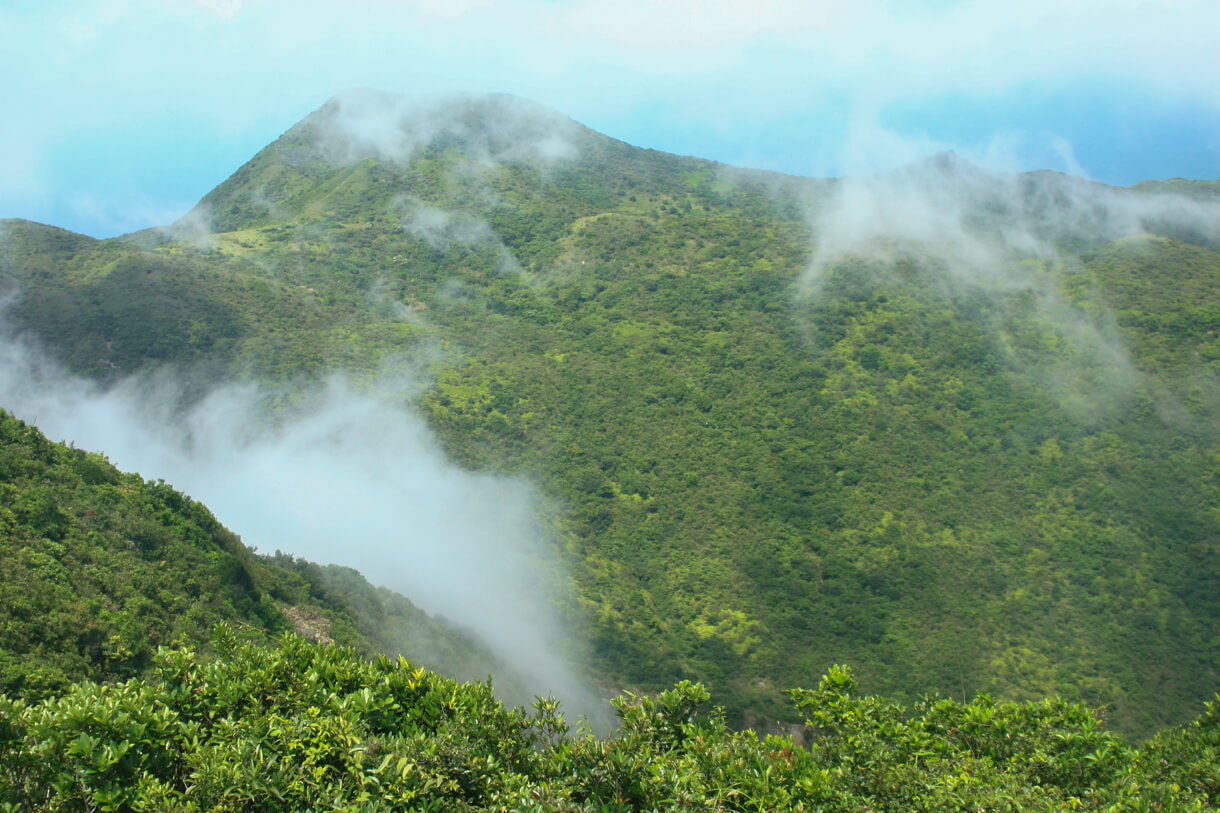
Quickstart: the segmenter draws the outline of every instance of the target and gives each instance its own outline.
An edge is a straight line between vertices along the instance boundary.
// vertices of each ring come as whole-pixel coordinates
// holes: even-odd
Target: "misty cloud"
[[[469,246],[487,242],[498,242],[498,237],[485,221],[463,213],[446,211],[418,201],[409,201],[410,212],[403,223],[405,230],[426,242],[432,248],[444,250],[455,244]]]
[[[200,203],[170,225],[166,226],[155,227],[155,231],[159,236],[172,241],[180,241],[202,249],[211,249],[215,244],[211,227],[211,213],[209,207]]]
[[[604,717],[598,703],[571,666],[581,647],[559,621],[556,607],[567,595],[566,577],[542,525],[543,503],[531,484],[518,479],[466,471],[448,460],[421,419],[404,408],[401,385],[380,394],[358,391],[339,377],[298,399],[273,419],[267,405],[281,395],[252,385],[224,386],[184,409],[183,391],[170,372],[128,379],[106,389],[67,375],[19,341],[0,343],[0,406],[38,425],[49,437],[106,454],[118,467],[167,482],[204,503],[248,544],[267,552],[278,549],[319,562],[354,566],[370,580],[401,592],[424,609],[472,630],[491,650],[511,665],[536,693],[555,693],[572,712]]]
[[[309,119],[325,156],[335,163],[344,164],[368,158],[406,165],[419,149],[459,142],[487,167],[507,162],[520,162],[545,167],[574,158],[579,154],[574,142],[580,126],[572,120],[544,106],[509,95],[456,95],[419,99],[368,89],[358,89],[339,94]]]
[[[1098,243],[1169,228],[1203,241],[1220,241],[1220,201],[1191,199],[1177,194],[1152,194],[1107,186],[1054,172],[998,173],[985,170],[951,153],[944,153],[885,174],[848,177],[838,182],[828,199],[813,206],[817,247],[805,284],[814,287],[827,266],[846,256],[883,256],[892,260],[895,252],[914,250],[943,262],[949,271],[962,275],[970,282],[1002,286],[1022,282],[1012,276],[1012,259],[1030,258],[1049,260],[1059,257],[1058,242],[1070,240]]]
[[[914,263],[920,267],[921,284],[937,286],[943,296],[984,295],[993,301],[992,341],[1000,357],[1039,380],[1070,414],[1087,421],[1117,406],[1141,384],[1110,312],[1086,311],[1063,294],[1064,275],[1076,264],[1064,247],[1082,248],[1155,231],[1213,245],[1220,240],[1220,201],[1111,187],[1053,172],[1005,174],[986,171],[948,152],[883,175],[852,177],[836,182],[828,196],[811,203],[816,247],[797,294],[805,302],[815,302],[841,262],[864,258],[879,281],[897,282],[899,263]],[[1060,350],[1033,358],[1017,351],[1004,323],[1018,312]]]
[[[524,273],[518,260],[486,221],[463,212],[450,212],[427,204],[421,201],[409,199],[400,202],[409,210],[403,221],[404,230],[425,242],[432,248],[447,252],[456,247],[472,248],[484,245],[493,246],[497,257],[497,270],[502,273]]]

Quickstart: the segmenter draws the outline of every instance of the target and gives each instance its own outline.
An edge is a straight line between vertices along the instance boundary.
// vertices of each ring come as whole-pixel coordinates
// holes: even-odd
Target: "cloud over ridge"
[[[205,504],[248,545],[356,568],[372,582],[398,590],[424,609],[470,630],[539,694],[554,694],[579,713],[598,715],[597,702],[573,666],[581,655],[579,642],[560,620],[558,605],[566,599],[566,574],[547,538],[542,499],[532,486],[521,479],[464,470],[448,459],[420,418],[405,409],[401,395],[361,392],[340,377],[294,398],[298,405],[271,419],[267,402],[277,394],[248,383],[217,388],[185,408],[181,383],[171,371],[129,378],[106,388],[71,376],[21,341],[7,339],[0,344],[0,406],[35,424],[49,437],[106,454],[118,467],[165,481]]]

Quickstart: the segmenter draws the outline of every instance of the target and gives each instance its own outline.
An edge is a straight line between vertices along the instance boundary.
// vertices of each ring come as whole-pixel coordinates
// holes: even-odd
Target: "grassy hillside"
[[[437,351],[434,383],[414,404],[464,465],[528,474],[564,509],[557,544],[576,554],[581,623],[594,643],[594,671],[619,685],[658,689],[684,677],[707,681],[737,723],[794,717],[781,690],[847,661],[877,690],[906,699],[926,690],[1025,699],[1055,693],[1103,707],[1113,725],[1137,734],[1187,718],[1212,691],[1220,662],[1217,463],[1220,260],[1205,187],[1171,205],[1180,183],[1119,191],[1049,173],[1004,178],[947,156],[865,186],[870,208],[845,206],[861,190],[845,182],[799,180],[632,148],[516,99],[479,96],[420,114],[392,98],[365,95],[331,102],[253,158],[174,228],[100,242],[30,223],[8,222],[0,269],[20,297],[9,318],[78,371],[105,378],[172,360],[211,381],[240,373],[283,383],[341,367],[372,384],[383,365],[425,346]]]

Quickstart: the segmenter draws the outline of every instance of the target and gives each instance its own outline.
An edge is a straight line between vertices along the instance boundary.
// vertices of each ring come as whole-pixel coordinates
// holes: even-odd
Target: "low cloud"
[[[378,394],[357,390],[339,377],[310,392],[294,394],[273,420],[269,404],[285,395],[250,385],[225,386],[188,405],[180,384],[168,372],[132,378],[106,388],[68,375],[20,341],[0,343],[0,405],[57,439],[102,452],[121,468],[165,481],[204,503],[248,544],[267,552],[281,550],[316,561],[355,567],[371,581],[399,591],[430,613],[438,614],[473,632],[514,670],[530,692],[560,696],[569,711],[603,721],[604,709],[573,667],[581,646],[558,619],[557,605],[568,596],[565,570],[548,541],[540,495],[523,479],[466,471],[447,459],[421,418],[406,409],[401,382]]]
[[[828,193],[811,204],[816,247],[798,290],[803,302],[816,302],[828,280],[846,260],[865,259],[879,282],[898,282],[900,263],[915,263],[921,270],[921,284],[938,287],[944,295],[990,296],[999,315],[1016,301],[1063,352],[1021,359],[997,316],[990,328],[998,354],[1037,378],[1069,413],[1085,421],[1115,406],[1141,382],[1116,328],[1113,314],[1084,309],[1068,300],[1062,289],[1064,270],[1075,266],[1075,252],[1133,235],[1159,233],[1213,245],[1220,243],[1220,201],[1117,188],[1054,172],[998,173],[985,170],[949,152],[882,174],[851,177],[833,183]]]
[[[309,119],[325,157],[339,165],[371,157],[405,166],[420,148],[460,141],[467,153],[488,167],[507,162],[531,163],[545,168],[574,158],[579,154],[574,142],[579,126],[573,120],[541,105],[508,94],[411,97],[369,89],[356,89],[340,93]]]
[[[983,169],[949,151],[883,174],[851,176],[836,183],[830,194],[812,206],[817,247],[805,283],[816,286],[818,276],[831,264],[846,256],[888,254],[913,248],[946,264],[947,269],[972,281],[1006,284],[1013,278],[995,273],[1018,258],[1056,259],[1061,241],[1103,242],[1152,231],[1174,230],[1193,239],[1214,242],[1220,240],[1220,201],[1190,198],[1180,194],[1142,192],[1112,187],[1055,172],[999,173]]]
[[[428,244],[431,248],[446,252],[456,248],[475,248],[489,245],[495,251],[497,268],[500,273],[523,274],[523,270],[518,260],[486,221],[465,213],[447,211],[416,200],[404,200],[399,203],[409,211],[403,221],[403,227],[410,234]]]
[[[463,213],[451,212],[417,201],[404,201],[410,210],[403,222],[404,227],[409,233],[425,242],[434,249],[444,250],[454,246],[471,246],[489,242],[499,242],[498,237],[485,221]]]

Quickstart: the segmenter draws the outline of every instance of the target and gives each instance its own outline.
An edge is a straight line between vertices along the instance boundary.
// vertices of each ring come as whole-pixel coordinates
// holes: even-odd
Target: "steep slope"
[[[1216,462],[1220,280],[1216,207],[1207,195],[1174,196],[1175,185],[1121,191],[1051,173],[998,176],[946,155],[881,178],[813,182],[632,148],[512,97],[472,97],[420,109],[367,92],[333,100],[253,158],[176,226],[99,244],[31,224],[9,223],[0,264],[21,298],[9,317],[80,371],[106,375],[168,360],[286,382],[339,366],[373,378],[388,361],[425,346],[440,348],[434,384],[415,403],[461,462],[531,475],[565,511],[555,542],[576,554],[581,617],[595,645],[594,670],[620,684],[657,688],[684,676],[707,680],[738,722],[791,715],[780,691],[845,660],[886,694],[991,692],[1016,699],[1059,693],[1106,707],[1113,723],[1135,733],[1187,717],[1212,690],[1220,653],[1210,633],[1220,620]]]
[[[402,597],[372,586],[352,570],[319,566],[281,553],[264,557],[251,552],[201,505],[164,484],[118,471],[101,456],[50,442],[32,427],[0,411],[0,565],[6,577],[0,582],[0,691],[37,698],[81,679],[126,679],[149,669],[157,645],[206,642],[214,626],[223,621],[261,639],[291,629],[313,639],[340,642],[367,652],[403,653],[468,680],[503,667],[460,632],[430,617]]]

